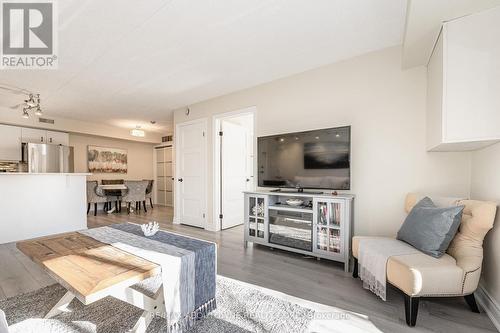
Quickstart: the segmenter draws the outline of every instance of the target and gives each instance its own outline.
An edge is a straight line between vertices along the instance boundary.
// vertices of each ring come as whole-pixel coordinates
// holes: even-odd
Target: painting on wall
[[[89,172],[96,173],[127,173],[127,150],[115,148],[112,148],[93,146],[88,145],[88,168]]]

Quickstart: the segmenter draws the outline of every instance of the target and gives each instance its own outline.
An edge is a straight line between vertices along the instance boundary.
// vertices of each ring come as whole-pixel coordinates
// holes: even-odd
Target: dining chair
[[[140,205],[142,201],[145,212],[147,212],[146,205],[146,189],[148,185],[148,181],[131,181],[125,180],[124,184],[127,188],[127,190],[122,190],[122,201],[127,203],[127,213],[130,214],[131,203],[134,202],[136,203],[136,211]]]
[[[91,206],[91,204],[94,204],[94,216],[98,215],[97,214],[97,207],[98,203],[102,203],[104,204],[108,202],[108,199],[104,193],[98,186],[98,182],[96,181],[87,181],[87,214],[89,214]]]
[[[111,209],[111,203],[114,202],[115,204],[115,209],[117,212],[121,211],[121,199],[122,191],[120,190],[106,190],[105,192],[108,198],[109,203],[109,207],[107,208]],[[124,179],[102,179],[101,181],[102,185],[119,185],[124,184]]]
[[[146,199],[149,199],[150,205],[153,210],[152,196],[153,190],[154,180],[145,180],[143,181],[148,181],[148,185],[146,189]]]

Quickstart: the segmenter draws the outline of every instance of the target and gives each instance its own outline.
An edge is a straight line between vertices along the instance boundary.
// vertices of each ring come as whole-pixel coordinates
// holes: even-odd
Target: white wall
[[[473,199],[486,200],[490,200],[500,202],[500,143],[472,153],[472,162],[471,196]],[[493,229],[488,234],[485,240],[484,245],[483,284],[490,295],[496,300],[497,304],[500,304],[500,213],[497,212],[497,218]]]
[[[90,180],[113,179],[126,179],[130,180],[153,179],[153,144],[116,139],[87,135],[75,134],[71,133],[69,145],[74,147],[75,168],[75,172],[88,172],[87,159],[87,146],[92,145],[124,149],[128,151],[128,170],[127,174],[111,173],[107,174],[93,174],[87,178]]]
[[[210,125],[213,115],[253,106],[257,107],[257,136],[348,125],[352,125],[352,193],[356,194],[355,207],[355,235],[392,235],[396,233],[404,217],[403,204],[405,194],[411,190],[445,195],[468,196],[470,188],[470,153],[427,153],[425,133],[426,71],[424,67],[401,71],[401,47],[393,47],[320,68],[189,106],[191,111],[189,116],[185,116],[185,109],[176,110],[174,114],[174,124],[208,116]],[[212,215],[212,134],[209,128],[208,139],[208,218]],[[208,228],[215,228],[213,221],[208,221]]]

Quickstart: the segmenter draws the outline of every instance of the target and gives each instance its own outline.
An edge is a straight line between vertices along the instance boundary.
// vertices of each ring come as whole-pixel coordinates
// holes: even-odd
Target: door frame
[[[205,197],[202,201],[203,203],[204,216],[203,228],[207,230],[207,220],[208,216],[207,211],[208,203],[208,185],[207,168],[208,164],[207,161],[208,141],[207,139],[208,135],[207,131],[208,125],[208,118],[200,118],[176,124],[175,129],[176,146],[175,153],[175,169],[174,180],[175,184],[174,189],[174,213],[173,224],[181,224],[180,203],[180,184],[177,177],[179,176],[180,172],[180,150],[181,144],[180,128],[187,125],[202,124],[204,135],[202,149],[203,147],[202,158],[202,175],[203,179],[202,183],[203,187],[202,191]]]
[[[253,168],[254,186],[255,187],[257,164],[257,138],[256,134],[257,122],[257,106],[252,106],[246,108],[214,115],[212,121],[213,143],[212,147],[213,151],[213,202],[212,212],[213,210],[214,231],[221,231],[222,222],[219,217],[220,213],[221,198],[220,159],[221,158],[219,129],[222,120],[236,116],[241,116],[251,114],[253,115],[253,146],[254,164]]]

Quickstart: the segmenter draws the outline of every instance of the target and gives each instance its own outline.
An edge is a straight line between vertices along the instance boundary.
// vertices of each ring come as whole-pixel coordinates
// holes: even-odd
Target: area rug
[[[281,293],[224,277],[217,276],[217,310],[199,322],[189,333],[209,333],[232,332],[236,333],[257,332],[380,332],[365,316],[300,299]],[[141,310],[119,300],[109,297],[85,307],[75,299],[70,306],[71,312],[61,314],[50,319],[42,319],[48,311],[64,294],[66,290],[58,283],[35,291],[0,301],[0,307],[6,314],[10,333],[43,333],[47,332],[64,333],[84,333],[99,332],[108,333],[126,332],[131,329],[141,314]],[[167,332],[167,322],[160,317],[155,317],[146,332]]]

